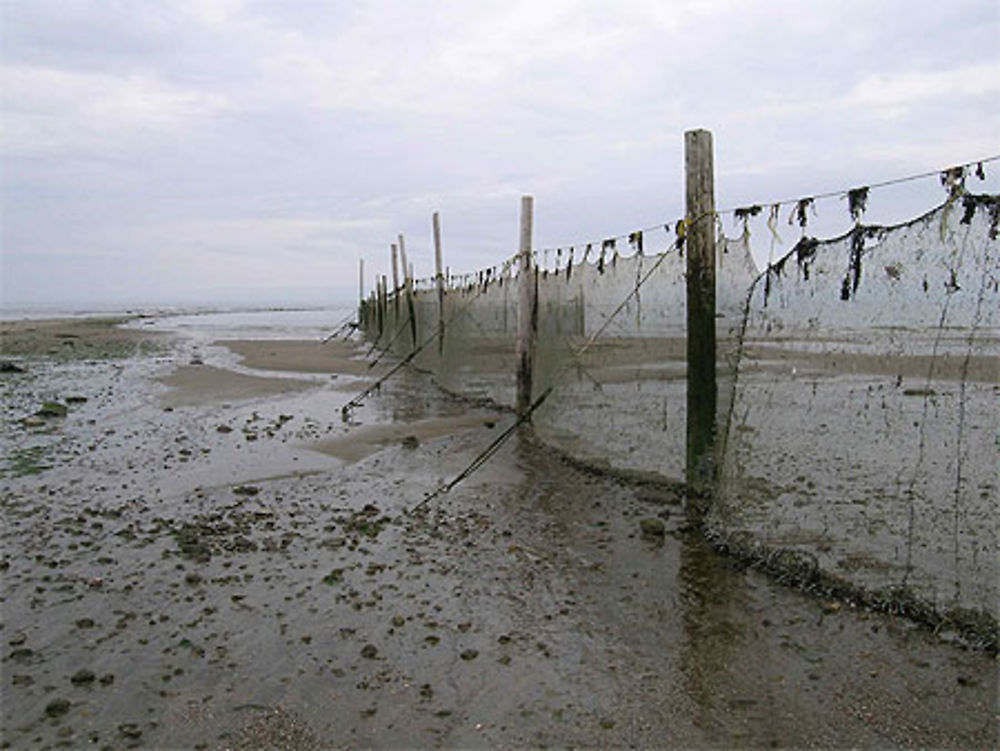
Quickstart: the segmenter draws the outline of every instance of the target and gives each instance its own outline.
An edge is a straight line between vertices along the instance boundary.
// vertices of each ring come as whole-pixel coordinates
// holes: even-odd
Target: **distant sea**
[[[198,338],[248,338],[259,339],[322,338],[356,316],[356,305],[338,305],[315,307],[233,305],[229,306],[115,306],[87,308],[57,306],[13,308],[0,310],[0,321],[39,320],[62,318],[86,318],[108,316],[136,316],[136,320],[129,325],[155,330],[182,332]]]

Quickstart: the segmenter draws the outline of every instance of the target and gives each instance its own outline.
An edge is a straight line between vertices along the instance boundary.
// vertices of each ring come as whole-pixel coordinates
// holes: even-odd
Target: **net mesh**
[[[856,224],[844,236],[822,241],[804,235],[791,251],[758,273],[752,243],[767,243],[776,233],[746,231],[717,243],[717,334],[718,348],[717,487],[708,520],[710,538],[772,562],[808,563],[811,572],[896,602],[918,602],[935,612],[984,614],[995,625],[998,605],[997,476],[1000,454],[997,413],[1000,374],[1000,279],[997,232],[1000,198],[952,192],[946,203],[914,221],[891,227],[864,226],[851,204]],[[686,400],[685,263],[683,244],[667,226],[613,241],[536,253],[537,331],[533,395],[552,390],[531,419],[538,438],[595,468],[676,484],[684,481]],[[362,317],[370,340],[432,374],[439,386],[460,397],[511,407],[515,404],[519,277],[514,258],[496,267],[449,281],[441,316],[434,278],[416,283],[412,298],[403,293],[366,305]]]
[[[998,313],[1000,306],[995,204],[969,197],[971,213],[949,203],[908,224],[889,228],[858,226],[840,238],[820,243],[804,236],[795,249],[755,281],[750,295],[737,374],[721,447],[721,481],[715,510],[717,523],[726,530],[746,532],[765,546],[809,551],[823,568],[873,591],[904,587],[938,606],[966,607],[997,614],[997,473]]]

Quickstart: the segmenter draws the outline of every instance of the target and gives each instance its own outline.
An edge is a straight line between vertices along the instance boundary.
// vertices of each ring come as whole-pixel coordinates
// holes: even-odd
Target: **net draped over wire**
[[[739,535],[766,549],[805,551],[819,568],[869,591],[905,590],[940,609],[967,609],[997,617],[998,548],[996,527],[998,447],[997,397],[1000,383],[1000,249],[997,237],[1000,197],[967,194],[957,177],[944,204],[911,222],[887,228],[862,224],[866,191],[849,193],[852,229],[830,241],[809,237],[806,225],[812,202],[792,204],[792,220],[802,227],[802,237],[792,250],[759,272],[751,244],[773,241],[777,208],[736,211],[746,230],[729,239],[719,230],[716,297],[718,354],[717,487],[708,522],[723,535]],[[685,252],[673,224],[604,242],[537,252],[537,341],[533,394],[552,391],[531,419],[539,439],[591,466],[670,484],[684,480],[686,399]],[[519,279],[515,260],[448,282],[443,341],[421,349],[411,361],[450,393],[511,408],[515,401]],[[402,357],[435,337],[440,316],[434,278],[414,285],[415,338],[409,330],[410,314],[403,291],[386,302],[380,337],[368,315],[367,336]]]

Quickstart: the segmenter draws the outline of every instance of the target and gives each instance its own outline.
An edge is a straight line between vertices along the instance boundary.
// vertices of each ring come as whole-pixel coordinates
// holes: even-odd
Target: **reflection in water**
[[[702,729],[711,731],[727,708],[720,705],[736,683],[742,683],[748,666],[745,656],[750,644],[747,619],[750,599],[743,574],[735,572],[700,540],[687,535],[680,544],[679,601],[683,609],[682,617],[683,637],[681,648],[680,669],[686,690],[695,707],[695,724]],[[729,697],[730,708],[747,707],[747,700]]]

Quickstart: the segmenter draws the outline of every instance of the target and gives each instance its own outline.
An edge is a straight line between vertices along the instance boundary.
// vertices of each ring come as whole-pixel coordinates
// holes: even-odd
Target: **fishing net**
[[[554,388],[532,420],[539,438],[572,456],[597,467],[645,478],[682,482],[685,474],[686,396],[686,290],[683,246],[678,247],[671,233],[661,229],[640,240],[634,233],[629,256],[619,255],[617,248],[607,247],[572,266],[541,272],[539,282],[539,315],[536,381],[537,389]],[[743,242],[726,242],[717,255],[718,343],[723,354],[733,349],[748,287],[757,271]],[[730,372],[723,357],[719,374]],[[659,241],[659,252],[648,252]],[[646,246],[640,253],[636,247],[641,242]]]
[[[1000,353],[1000,279],[997,232],[1000,198],[967,194],[953,185],[947,202],[918,219],[898,226],[865,226],[851,196],[852,229],[836,239],[820,241],[805,234],[804,201],[792,210],[804,232],[795,247],[759,273],[751,244],[776,238],[773,209],[766,230],[751,235],[745,212],[743,233],[727,239],[718,223],[716,306],[718,393],[716,469],[718,483],[706,528],[719,546],[784,568],[803,568],[877,597],[879,603],[921,603],[935,612],[997,614],[997,469],[1000,464],[997,411]],[[548,395],[531,419],[540,440],[595,468],[670,484],[684,482],[686,455],[686,288],[683,238],[668,226],[591,244],[536,253],[537,327],[533,396]],[[412,298],[404,293],[367,304],[362,317],[375,349],[385,349],[430,373],[442,388],[464,398],[510,407],[515,403],[519,271],[513,258],[494,268],[448,280],[442,313],[434,278],[416,283]]]
[[[997,613],[997,412],[1000,306],[996,198],[968,196],[954,199],[913,222],[893,227],[856,227],[840,238],[823,242],[804,236],[794,249],[755,281],[749,297],[737,373],[720,444],[720,484],[715,509],[717,525],[732,534],[742,532],[764,547],[807,551],[820,567],[869,590],[905,590],[937,606]]]

